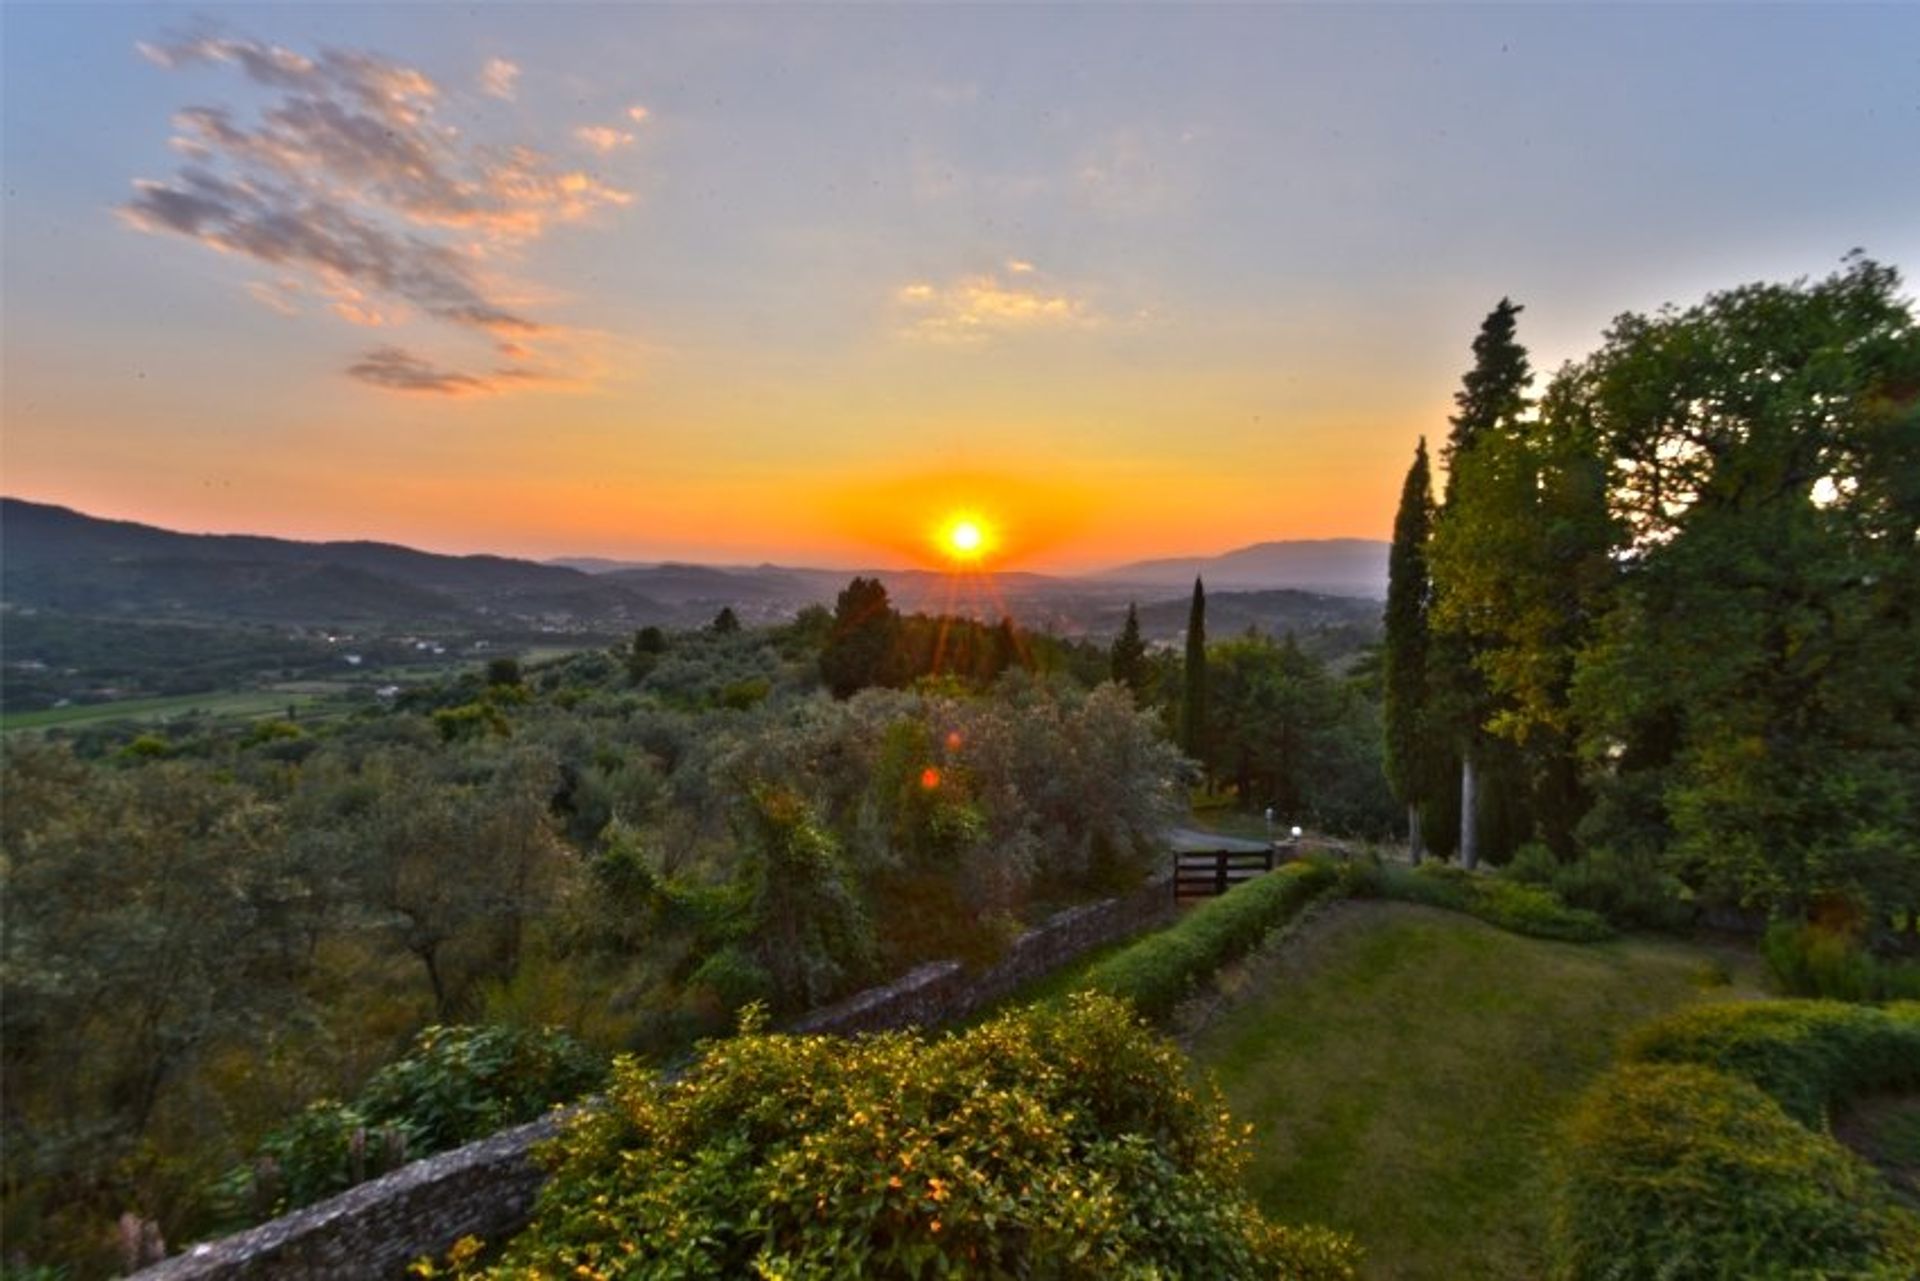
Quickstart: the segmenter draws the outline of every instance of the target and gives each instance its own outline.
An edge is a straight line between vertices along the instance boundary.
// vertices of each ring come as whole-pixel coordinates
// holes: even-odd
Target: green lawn
[[[1730,954],[1674,942],[1633,939],[1595,946],[1529,940],[1455,914],[1402,904],[1356,903],[1337,907],[1279,949],[1224,977],[1244,989],[1191,1038],[1195,1059],[1214,1070],[1237,1118],[1253,1124],[1256,1156],[1248,1177],[1252,1192],[1277,1220],[1323,1223],[1352,1234],[1368,1251],[1367,1276],[1379,1278],[1531,1278],[1542,1273],[1543,1149],[1559,1116],[1607,1061],[1620,1034],[1649,1018],[1692,1001],[1753,993],[1746,961],[1734,955],[1735,987],[1725,986]]]

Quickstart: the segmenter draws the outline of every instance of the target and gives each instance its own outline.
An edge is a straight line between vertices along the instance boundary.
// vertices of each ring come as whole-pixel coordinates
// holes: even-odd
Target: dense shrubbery
[[[1870,1090],[1920,1086],[1920,1003],[1904,1002],[1881,1008],[1825,1001],[1795,1000],[1703,1007],[1664,1018],[1637,1031],[1624,1048],[1628,1058],[1645,1063],[1700,1063],[1743,1078],[1774,1097],[1789,1114],[1807,1125],[1822,1126],[1833,1102]]]
[[[1684,930],[1694,922],[1696,906],[1685,886],[1652,855],[1624,855],[1607,848],[1592,849],[1565,863],[1555,858],[1543,844],[1531,843],[1521,848],[1501,873],[1507,878],[1553,891],[1566,905],[1595,912],[1617,927],[1625,929]]]
[[[1850,1277],[1905,1281],[1920,1267],[1920,1222],[1892,1208],[1886,1188],[1872,1168],[1827,1137],[1795,1122],[1767,1095],[1746,1082],[1703,1066],[1632,1065],[1612,1072],[1586,1097],[1572,1122],[1553,1214],[1554,1275],[1567,1281],[1640,1277],[1725,1279]]]
[[[1137,942],[1093,966],[1083,978],[1085,988],[1132,1001],[1143,1014],[1155,1019],[1165,1017],[1206,975],[1257,945],[1268,933],[1294,916],[1319,894],[1335,885],[1338,877],[1331,865],[1301,861],[1240,885],[1224,895],[1202,903],[1174,925]]]
[[[550,1151],[556,1167],[529,1229],[511,1243],[492,1275],[643,1276],[1039,1275],[1057,1277],[1163,1276],[1346,1278],[1354,1276],[1354,1247],[1327,1230],[1278,1227],[1264,1220],[1237,1185],[1246,1141],[1213,1095],[1193,1090],[1179,1052],[1141,1027],[1119,1002],[1083,994],[1063,1008],[1032,1008],[932,1042],[897,1033],[854,1041],[749,1033],[710,1045],[685,1076],[670,1086],[630,1064],[618,1068],[607,1106],[574,1121]]]
[[[1567,906],[1552,893],[1533,885],[1475,873],[1430,862],[1413,869],[1376,863],[1350,864],[1343,874],[1346,887],[1356,897],[1372,897],[1411,902],[1463,912],[1519,934],[1562,941],[1591,942],[1611,937],[1613,931],[1597,913]]]
[[[1569,1280],[1647,1276],[1686,1278],[1909,1278],[1920,1269],[1920,1220],[1897,1208],[1876,1172],[1825,1134],[1826,1112],[1835,1102],[1864,1091],[1920,1085],[1920,1006],[1909,1004],[1881,1009],[1808,1000],[1705,1007],[1668,1017],[1640,1031],[1626,1046],[1630,1062],[1609,1073],[1590,1091],[1571,1121],[1559,1165],[1550,1239],[1555,1275]]]
[[[327,1100],[314,1103],[263,1139],[256,1161],[229,1174],[215,1195],[227,1201],[228,1218],[241,1221],[309,1204],[418,1157],[445,1150],[541,1115],[551,1106],[576,1099],[605,1081],[606,1059],[557,1029],[431,1026],[419,1033],[407,1054],[379,1070],[350,1105]]]
[[[375,1123],[405,1124],[422,1151],[439,1151],[536,1117],[550,1106],[577,1098],[605,1081],[606,1059],[559,1029],[432,1026],[419,1033],[407,1055],[377,1071],[356,1099],[357,1107]]]
[[[1871,1001],[1895,999],[1920,999],[1920,962],[1892,960],[1877,956],[1867,947],[1858,931],[1813,924],[1797,925],[1782,921],[1771,924],[1762,939],[1762,953],[1777,984],[1788,994],[1852,1001]]]

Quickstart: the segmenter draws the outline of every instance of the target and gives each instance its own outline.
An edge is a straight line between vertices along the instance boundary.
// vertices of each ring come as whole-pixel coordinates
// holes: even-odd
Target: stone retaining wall
[[[227,1281],[245,1278],[388,1278],[401,1276],[410,1262],[423,1256],[438,1257],[464,1235],[496,1240],[526,1225],[544,1173],[531,1158],[531,1147],[557,1133],[558,1120],[548,1117],[414,1163],[322,1202],[237,1234],[189,1248],[182,1254],[135,1274],[144,1281]],[[1163,875],[1129,895],[1065,910],[1020,937],[998,963],[974,975],[952,960],[922,966],[892,984],[870,989],[799,1019],[787,1031],[844,1034],[918,1026],[933,1027],[974,1013],[1092,949],[1130,936],[1171,917],[1176,909],[1168,880]]]

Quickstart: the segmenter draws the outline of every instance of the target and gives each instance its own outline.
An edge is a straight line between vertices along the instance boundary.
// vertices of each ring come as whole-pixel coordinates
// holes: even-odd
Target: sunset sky
[[[438,550],[855,565],[921,560],[957,511],[978,514],[1004,566],[1069,570],[1284,538],[1384,536],[1416,436],[1439,437],[1479,319],[1504,293],[1525,304],[1520,333],[1542,371],[1593,348],[1610,317],[1753,279],[1827,273],[1851,247],[1920,274],[1920,7],[775,8],[455,5],[35,7],[4,7],[4,417],[0,490],[184,529],[387,539]]]

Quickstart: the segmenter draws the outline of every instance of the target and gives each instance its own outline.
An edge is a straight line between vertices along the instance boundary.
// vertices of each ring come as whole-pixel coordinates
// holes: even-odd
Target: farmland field
[[[74,727],[123,720],[150,724],[191,713],[228,719],[255,719],[284,714],[290,705],[304,712],[319,700],[312,692],[291,692],[268,690],[210,692],[159,697],[117,700],[6,714],[0,721],[0,728],[9,733],[21,730]]]

